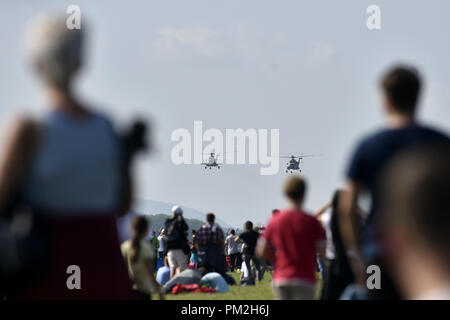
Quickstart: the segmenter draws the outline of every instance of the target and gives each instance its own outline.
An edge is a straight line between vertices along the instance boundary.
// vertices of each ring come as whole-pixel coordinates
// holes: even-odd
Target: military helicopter
[[[201,165],[204,166],[205,169],[212,169],[213,167],[217,167],[217,169],[220,169],[220,163],[218,163],[219,153],[216,157],[216,154],[213,152],[211,152],[209,157],[207,161],[208,162],[202,162]]]
[[[292,155],[288,156],[280,156],[280,158],[287,158],[291,159],[286,163],[287,167],[286,169],[286,173],[292,173],[295,171],[301,172],[300,165],[301,164],[304,157],[309,157],[318,156],[322,156],[320,155],[310,154],[312,155],[306,155],[296,156]]]

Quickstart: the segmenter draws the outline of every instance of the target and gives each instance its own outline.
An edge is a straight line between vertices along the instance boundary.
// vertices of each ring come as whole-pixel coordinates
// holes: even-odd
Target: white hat
[[[174,214],[183,214],[183,211],[181,207],[176,205],[174,207],[173,205],[172,212]]]

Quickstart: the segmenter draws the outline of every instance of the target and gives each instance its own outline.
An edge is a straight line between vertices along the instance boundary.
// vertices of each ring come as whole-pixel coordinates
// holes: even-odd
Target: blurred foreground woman
[[[122,257],[116,229],[116,216],[126,212],[130,197],[129,182],[120,141],[107,117],[93,111],[73,96],[73,78],[82,65],[84,30],[69,30],[66,26],[66,17],[62,15],[46,15],[38,17],[29,27],[27,37],[28,50],[34,70],[40,79],[47,98],[48,110],[38,121],[25,117],[15,120],[0,166],[0,211],[5,213],[16,203],[25,204],[30,208],[35,221],[40,221],[43,227],[36,232],[46,235],[46,268],[38,278],[17,290],[10,298],[41,299],[125,299],[134,297]]]
[[[145,238],[148,233],[149,223],[145,216],[135,216],[132,222],[131,229],[132,237],[121,245],[121,250],[128,269],[129,276],[133,283],[133,288],[142,300],[147,300],[151,299],[151,294],[153,290],[158,294],[160,299],[163,299],[159,284],[155,278],[155,271],[154,267],[155,253],[149,242]]]

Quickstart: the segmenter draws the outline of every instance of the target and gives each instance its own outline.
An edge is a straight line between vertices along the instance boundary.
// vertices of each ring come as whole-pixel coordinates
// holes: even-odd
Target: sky
[[[308,184],[306,208],[313,211],[330,199],[334,190],[344,184],[346,167],[353,148],[361,137],[384,125],[377,83],[383,71],[396,62],[409,63],[418,67],[426,82],[420,114],[423,121],[450,132],[450,44],[448,40],[450,5],[448,1],[403,0],[289,1],[218,0],[164,1],[12,1],[0,0],[0,116],[2,133],[13,115],[23,111],[40,113],[45,109],[39,84],[29,70],[23,46],[23,32],[27,22],[37,13],[51,9],[64,9],[73,3],[82,9],[82,26],[88,34],[87,62],[78,82],[78,93],[94,107],[109,114],[119,129],[137,117],[151,123],[152,152],[139,156],[134,171],[137,197],[180,204],[206,212],[212,211],[223,220],[238,227],[248,219],[264,223],[269,218],[271,210],[285,205],[280,189],[286,178],[282,160],[278,175],[261,176],[259,165],[225,165],[219,170],[204,170],[198,165],[174,165],[171,160],[171,151],[175,144],[170,138],[174,129],[185,128],[193,132],[194,121],[201,120],[204,128],[231,129],[280,129],[280,154],[324,154],[320,157],[305,159],[302,169]],[[374,4],[381,8],[381,30],[368,31],[366,8]]]

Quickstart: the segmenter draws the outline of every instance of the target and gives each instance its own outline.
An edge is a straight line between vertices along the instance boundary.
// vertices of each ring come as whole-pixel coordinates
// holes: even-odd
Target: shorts
[[[195,264],[199,263],[198,262],[198,255],[196,253],[192,253],[190,258],[190,262],[191,262]]]
[[[309,284],[301,284],[292,283],[288,284],[273,284],[273,290],[277,300],[314,300],[315,292],[315,285]]]
[[[170,250],[167,255],[170,269],[179,269],[181,273],[182,272],[188,268],[188,258],[186,254],[184,253],[182,249],[173,249],[175,250]]]

